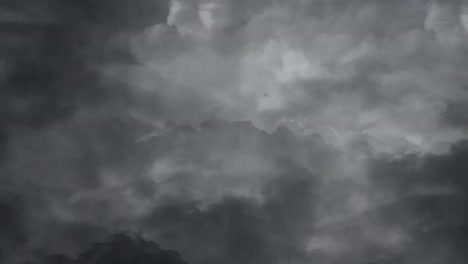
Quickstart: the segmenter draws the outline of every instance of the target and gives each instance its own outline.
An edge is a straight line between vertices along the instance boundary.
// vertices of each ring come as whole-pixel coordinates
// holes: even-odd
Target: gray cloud
[[[133,68],[130,84],[158,94],[172,105],[185,105],[184,98],[189,101],[190,115],[180,114],[178,109],[167,108],[171,116],[184,122],[209,118],[213,111],[224,118],[252,120],[257,126],[270,130],[279,124],[298,123],[307,130],[317,132],[326,124],[347,135],[362,133],[379,138],[391,149],[409,144],[424,150],[441,151],[441,146],[461,138],[462,134],[440,124],[438,118],[446,101],[464,96],[466,51],[464,21],[460,2],[396,1],[373,3],[354,1],[344,4],[331,1],[296,1],[288,4],[271,1],[253,2],[254,7],[223,1],[191,2],[175,1],[171,8],[168,22],[180,35],[182,39],[172,39],[167,47],[157,48],[167,30],[164,25],[157,25],[136,38],[134,51],[144,64],[143,68]],[[168,54],[164,50],[187,44],[189,40],[191,49],[179,48],[179,53],[171,53],[172,59],[160,60],[151,54]],[[227,17],[235,17],[242,13],[242,23],[233,31],[226,29]],[[209,16],[211,24],[219,24],[220,28],[203,25],[204,16]],[[219,44],[227,48],[234,43],[229,52],[218,49]],[[358,131],[355,127],[367,127],[366,131]],[[247,8],[248,12],[241,12],[242,8]]]
[[[0,4],[0,84],[0,119],[3,125],[0,131],[0,213],[5,216],[0,222],[0,258],[13,262],[52,253],[76,254],[89,244],[117,230],[136,229],[165,246],[179,250],[189,263],[285,263],[333,263],[378,261],[464,263],[466,179],[466,120],[467,14],[465,1],[319,1],[236,1],[222,0],[192,1],[118,1],[48,1],[42,2],[10,1]]]
[[[467,105],[468,105],[466,100],[451,100],[446,103],[446,106],[444,110],[441,115],[441,117],[442,121],[446,123],[448,125],[452,126],[456,128],[460,128],[465,129],[468,124],[468,118],[466,109]]]

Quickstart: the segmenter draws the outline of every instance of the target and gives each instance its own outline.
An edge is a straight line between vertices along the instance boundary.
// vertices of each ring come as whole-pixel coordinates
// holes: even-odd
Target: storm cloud
[[[465,263],[468,258],[462,247],[467,243],[467,165],[468,145],[466,141],[468,88],[468,2],[460,0],[448,1],[408,0],[377,1],[293,0],[224,0],[48,1],[3,1],[0,6],[0,192],[0,262],[17,263],[54,254],[77,255],[91,243],[123,230],[135,230],[164,247],[178,250],[188,263],[393,263]]]

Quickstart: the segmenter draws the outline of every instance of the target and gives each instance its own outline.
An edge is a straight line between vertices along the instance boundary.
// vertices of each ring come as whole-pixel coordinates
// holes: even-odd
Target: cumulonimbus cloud
[[[466,189],[466,113],[467,21],[465,1],[398,0],[394,1],[261,1],[208,0],[132,1],[46,1],[42,3],[11,2],[0,5],[0,33],[2,37],[0,60],[1,101],[0,158],[0,213],[6,216],[0,223],[0,258],[11,261],[57,252],[74,255],[86,245],[118,229],[138,229],[163,245],[181,251],[189,263],[280,263],[398,261],[405,263],[434,261],[460,263],[464,262]]]

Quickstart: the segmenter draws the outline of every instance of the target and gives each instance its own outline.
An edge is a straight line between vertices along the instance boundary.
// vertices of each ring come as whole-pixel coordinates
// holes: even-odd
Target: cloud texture
[[[87,245],[117,230],[135,229],[168,248],[178,249],[189,263],[367,263],[465,263],[468,258],[463,248],[467,241],[467,205],[468,146],[466,142],[468,86],[468,3],[461,1],[393,0],[389,1],[275,0],[72,1],[24,1],[0,3],[0,121],[0,260],[13,263],[53,253],[76,254]]]

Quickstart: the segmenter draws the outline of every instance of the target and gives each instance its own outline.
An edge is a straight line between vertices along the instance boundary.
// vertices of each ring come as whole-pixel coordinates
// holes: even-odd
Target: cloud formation
[[[263,129],[270,130],[280,124],[289,124],[297,130],[318,132],[331,126],[345,137],[364,133],[383,142],[387,151],[409,145],[427,151],[441,151],[449,144],[463,137],[463,133],[440,124],[440,117],[447,102],[464,98],[466,39],[462,2],[394,1],[380,2],[352,1],[344,4],[332,1],[292,1],[285,3],[270,1],[237,2],[229,1],[173,1],[166,25],[158,24],[132,39],[134,53],[144,64],[143,68],[133,68],[134,78],[128,82],[141,89],[155,92],[167,102],[169,114],[184,122],[194,122],[208,118],[215,112],[222,118],[250,120]],[[180,104],[187,105],[186,100],[190,102],[191,114],[180,114]]]
[[[0,5],[0,100],[0,215],[0,260],[13,263],[54,253],[76,255],[85,246],[117,230],[136,229],[168,248],[178,249],[189,263],[342,263],[346,260],[355,263],[395,261],[401,263],[464,263],[467,258],[462,246],[466,244],[466,166],[467,150],[466,135],[468,4],[464,1],[437,1],[415,0],[373,1],[298,0],[288,1],[259,0],[87,1],[27,1],[6,1]]]

